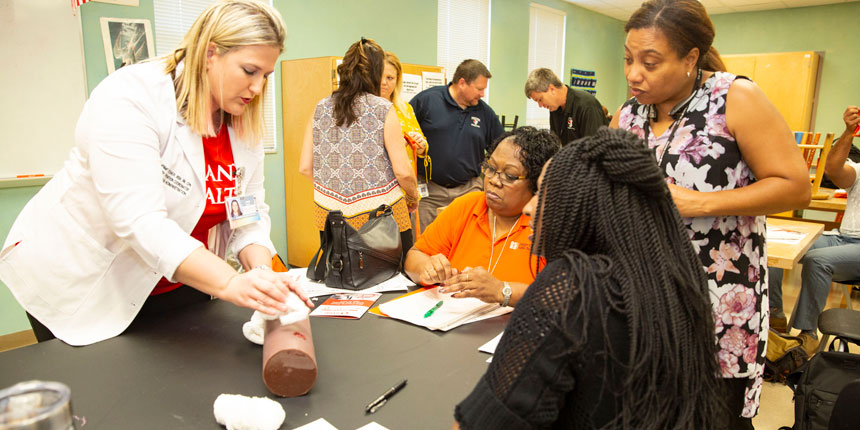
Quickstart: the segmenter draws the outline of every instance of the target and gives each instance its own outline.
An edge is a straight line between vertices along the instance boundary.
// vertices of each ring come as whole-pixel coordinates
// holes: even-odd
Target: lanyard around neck
[[[497,215],[493,213],[494,217],[492,231],[492,235],[490,243],[491,252],[487,268],[490,274],[494,274],[493,273],[500,260],[509,240],[513,230],[518,224],[522,214],[518,218],[516,222],[512,225],[509,231],[499,255],[496,260],[495,264],[492,264],[493,259],[495,242],[496,242],[495,235],[495,231]]]
[[[669,113],[673,120],[670,131],[663,149],[658,160],[661,170],[665,170],[665,157],[672,142],[676,132],[686,115],[701,84],[702,74],[702,69],[698,68],[696,80],[691,93],[686,99],[674,107]],[[652,110],[657,108],[653,105],[648,105],[648,126],[644,128],[644,139],[646,145],[650,144],[649,141],[651,126],[651,117],[656,115],[651,114]],[[676,116],[678,111],[682,109],[680,115]]]

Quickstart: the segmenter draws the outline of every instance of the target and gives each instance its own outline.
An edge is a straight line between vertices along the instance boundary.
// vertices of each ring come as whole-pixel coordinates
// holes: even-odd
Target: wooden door
[[[755,74],[756,56],[736,55],[728,55],[726,56],[721,56],[723,61],[726,66],[728,72],[733,73],[731,74],[746,76],[752,79]]]
[[[809,131],[816,99],[815,90],[817,79],[819,56],[815,51],[734,55],[726,55],[722,57],[730,73],[750,77],[761,89],[782,115],[793,131]]]
[[[314,207],[312,182],[299,173],[299,160],[306,127],[311,120],[316,104],[322,99],[330,95],[337,85],[336,68],[337,57],[321,57],[315,58],[282,61],[282,88],[284,168],[286,203],[287,257],[289,265],[306,267],[319,245],[319,234],[313,221]]]
[[[812,51],[802,53],[786,53],[768,54],[757,57],[755,71],[755,80],[783,116],[791,129],[799,131],[809,131],[813,105],[813,100],[818,64],[818,56]]]

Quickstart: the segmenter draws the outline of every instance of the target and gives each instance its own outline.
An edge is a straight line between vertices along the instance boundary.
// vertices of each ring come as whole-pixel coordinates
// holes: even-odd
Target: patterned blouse
[[[756,414],[760,398],[768,325],[767,284],[767,260],[765,242],[765,216],[710,216],[683,219],[693,244],[707,272],[719,346],[719,358],[723,376],[729,378],[748,378],[743,416],[751,418]],[[647,146],[653,150],[666,176],[666,181],[691,190],[706,192],[734,189],[746,186],[756,181],[726,125],[726,99],[730,86],[737,76],[717,71],[697,90],[685,113],[660,136],[651,133],[647,105],[641,105],[633,98],[624,103],[619,115],[619,127],[645,138],[645,127],[649,127]],[[672,141],[667,140],[677,126]]]
[[[349,126],[337,126],[334,114],[334,102],[330,95],[317,104],[313,119],[313,160],[315,219],[316,228],[323,231],[328,210],[340,210],[346,220],[353,228],[358,229],[367,221],[369,212],[384,204],[393,206],[394,215],[402,232],[411,229],[407,207],[384,144],[384,128],[385,118],[393,104],[382,98],[366,93],[355,98],[354,105],[357,120]]]

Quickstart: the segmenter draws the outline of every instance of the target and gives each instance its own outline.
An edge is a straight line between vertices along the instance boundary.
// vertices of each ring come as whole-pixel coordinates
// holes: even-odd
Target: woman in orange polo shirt
[[[537,190],[537,180],[543,165],[562,147],[557,138],[547,131],[538,130],[532,127],[522,127],[499,137],[491,149],[491,155],[482,165],[484,191],[470,193],[454,200],[427,228],[407,254],[404,269],[413,280],[425,285],[441,284],[441,291],[454,292],[454,297],[476,297],[486,302],[514,305],[534,279],[540,262],[530,258],[532,229],[528,226],[530,219],[522,210]]]

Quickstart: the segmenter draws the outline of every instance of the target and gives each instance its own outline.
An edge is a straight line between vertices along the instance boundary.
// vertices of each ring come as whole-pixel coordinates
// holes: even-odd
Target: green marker
[[[439,301],[430,309],[424,314],[424,318],[428,318],[429,317],[438,309],[443,305],[443,301]]]

